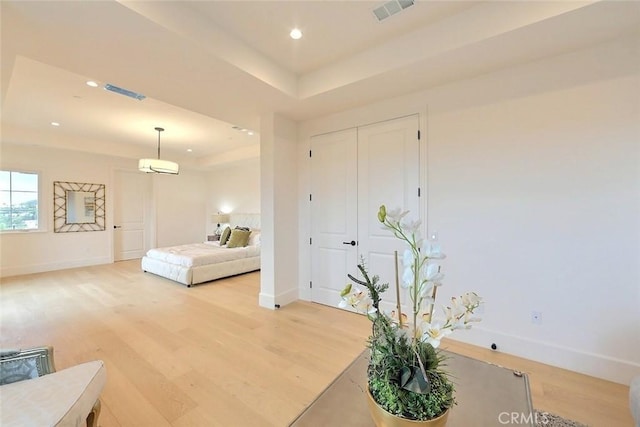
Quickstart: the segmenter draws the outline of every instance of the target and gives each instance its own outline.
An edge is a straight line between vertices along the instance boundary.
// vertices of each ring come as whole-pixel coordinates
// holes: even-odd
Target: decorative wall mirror
[[[99,184],[66,182],[54,181],[54,232],[58,233],[64,232],[105,231],[105,184]]]

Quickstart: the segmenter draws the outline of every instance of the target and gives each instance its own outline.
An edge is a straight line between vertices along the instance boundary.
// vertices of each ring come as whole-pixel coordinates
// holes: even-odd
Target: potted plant
[[[445,256],[437,245],[424,241],[419,233],[420,221],[402,221],[407,214],[398,209],[388,212],[383,204],[378,211],[378,218],[383,226],[408,245],[402,257],[403,268],[402,285],[409,293],[411,304],[409,315],[402,312],[399,298],[400,288],[396,255],[396,309],[389,314],[383,312],[380,307],[381,296],[390,285],[379,283],[379,277],[370,274],[363,262],[358,265],[362,280],[348,274],[351,281],[341,292],[340,307],[350,306],[366,314],[372,322],[372,333],[368,340],[370,359],[368,370],[368,395],[373,417],[377,427],[395,425],[414,425],[418,422],[430,425],[445,425],[449,410],[455,404],[453,380],[444,368],[445,357],[438,349],[441,339],[456,330],[470,328],[473,322],[480,321],[472,315],[482,302],[480,297],[472,292],[451,299],[450,305],[444,307],[444,318],[440,320],[433,318],[437,292],[443,278],[440,262]]]

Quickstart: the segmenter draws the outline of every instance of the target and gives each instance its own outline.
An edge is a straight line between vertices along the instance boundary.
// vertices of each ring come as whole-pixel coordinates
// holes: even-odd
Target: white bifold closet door
[[[358,261],[357,237],[357,131],[356,128],[318,136],[311,138],[311,192],[310,196],[311,210],[311,288],[313,301],[333,306],[339,302],[339,294],[346,282],[348,272],[353,273]]]
[[[377,215],[379,206],[384,203],[389,210],[396,208],[411,211],[410,217],[419,219],[419,115],[412,115],[344,131],[316,136],[311,139],[311,293],[313,301],[337,307],[340,300],[339,293],[348,281],[347,273],[358,276],[357,264],[363,259],[371,275],[380,275],[380,280],[390,284],[390,289],[384,296],[384,309],[391,309],[395,304],[395,284],[394,251],[398,249],[400,257],[405,246],[389,232],[381,228]]]

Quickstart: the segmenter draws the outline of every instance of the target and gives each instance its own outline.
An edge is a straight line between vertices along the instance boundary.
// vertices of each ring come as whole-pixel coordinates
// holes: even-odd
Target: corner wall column
[[[298,299],[298,211],[297,196],[298,192],[297,153],[297,128],[296,123],[271,113],[261,116],[260,133],[260,145],[261,159],[260,163],[261,191],[261,288],[259,296],[259,305],[274,310],[276,305],[283,306]]]

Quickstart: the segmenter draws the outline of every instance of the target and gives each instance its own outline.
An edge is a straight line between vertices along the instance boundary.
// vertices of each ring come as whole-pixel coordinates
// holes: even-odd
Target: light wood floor
[[[285,426],[317,396],[364,348],[370,325],[365,317],[312,303],[297,302],[274,311],[258,307],[259,273],[252,273],[189,288],[141,271],[137,260],[107,265],[7,278],[0,284],[0,348],[24,348],[53,344],[57,370],[97,358],[105,361],[108,379],[102,398],[101,426]],[[628,406],[628,387],[453,341],[446,341],[444,348],[529,373],[534,406],[595,427],[633,426]]]

